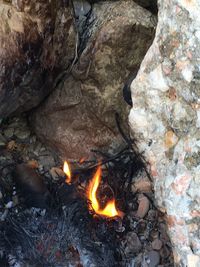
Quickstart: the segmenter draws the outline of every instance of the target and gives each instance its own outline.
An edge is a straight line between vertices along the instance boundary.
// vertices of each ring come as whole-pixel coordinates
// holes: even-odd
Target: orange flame
[[[66,179],[65,182],[69,184],[71,183],[71,171],[68,163],[66,162],[68,161],[64,161],[63,170],[63,171],[66,175]]]
[[[100,183],[101,177],[101,169],[99,166],[94,176],[90,182],[88,190],[88,197],[91,202],[92,207],[96,214],[102,215],[108,217],[114,217],[116,216],[123,217],[123,213],[122,212],[117,210],[116,207],[115,203],[115,199],[112,200],[107,203],[104,209],[101,209],[99,205],[99,203],[97,199],[97,190]]]

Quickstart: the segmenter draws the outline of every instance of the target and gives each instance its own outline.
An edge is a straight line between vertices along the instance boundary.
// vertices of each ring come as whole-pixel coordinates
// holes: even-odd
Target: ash
[[[37,140],[30,130],[25,117],[11,119],[1,124],[2,130],[0,137],[0,148],[1,152],[0,161],[0,266],[17,267],[58,267],[79,266],[90,267],[95,266],[99,267],[108,266],[132,266],[136,267],[143,266],[174,266],[171,245],[167,232],[164,215],[156,208],[151,180],[147,170],[148,166],[142,157],[132,148],[136,144],[124,134],[118,122],[118,126],[122,136],[122,148],[110,153],[103,151],[94,151],[94,161],[81,163],[77,162],[72,163],[76,178],[72,185],[64,184],[61,167],[62,163],[56,155]],[[92,210],[87,208],[91,205],[85,197],[85,188],[97,168],[100,159],[103,172],[102,180],[105,187],[101,189],[105,192],[111,189],[116,199],[117,208],[123,211],[125,215],[123,219],[118,218],[108,219],[96,216]],[[47,194],[35,194],[37,187],[27,191],[16,183],[16,168],[20,163],[24,163],[31,168],[44,182]],[[35,174],[30,174],[30,179],[34,180]]]

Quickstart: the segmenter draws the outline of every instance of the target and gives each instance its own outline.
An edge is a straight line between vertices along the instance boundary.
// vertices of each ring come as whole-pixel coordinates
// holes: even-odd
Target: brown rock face
[[[69,7],[61,5],[61,1],[46,1],[42,0],[30,1],[21,0],[19,1],[4,1],[0,3],[0,94],[0,117],[6,117],[14,113],[28,110],[36,106],[52,89],[54,80],[63,68],[67,68],[73,58],[75,38],[73,32],[72,19],[70,12]]]
[[[88,23],[90,26],[82,36],[86,36],[87,41],[77,62],[74,67],[71,75],[67,77],[63,85],[60,85],[34,115],[33,123],[36,132],[42,140],[49,143],[65,157],[73,159],[89,156],[91,148],[100,148],[107,147],[115,142],[120,143],[119,135],[116,127],[114,115],[116,111],[127,118],[127,106],[124,101],[122,95],[122,91],[123,85],[126,79],[139,65],[151,43],[154,32],[150,13],[129,0],[130,1],[104,2],[98,3],[93,6],[93,10]]]

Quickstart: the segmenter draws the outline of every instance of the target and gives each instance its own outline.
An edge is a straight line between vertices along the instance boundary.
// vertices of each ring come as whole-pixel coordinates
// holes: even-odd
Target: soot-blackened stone
[[[49,206],[50,198],[50,194],[45,183],[44,182],[43,178],[37,173],[35,169],[32,168],[28,165],[23,163],[17,165],[13,173],[15,182],[18,189],[25,201],[26,206],[31,207],[43,208],[47,208]]]

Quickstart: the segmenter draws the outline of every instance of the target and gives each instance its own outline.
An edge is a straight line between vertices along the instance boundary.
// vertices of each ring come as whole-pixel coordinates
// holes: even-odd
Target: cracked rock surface
[[[152,22],[152,14],[148,11],[142,8],[130,0],[126,1],[104,1],[94,4],[92,8],[92,12],[87,19],[87,26],[85,33],[81,33],[83,43],[80,44],[81,51],[77,63],[73,66],[72,73],[66,77],[64,83],[59,85],[58,87],[33,115],[33,124],[36,134],[45,142],[49,144],[63,156],[72,159],[77,159],[83,157],[90,157],[92,148],[104,148],[109,146],[114,147],[121,141],[116,127],[115,116],[115,112],[118,112],[126,121],[129,109],[123,99],[122,87],[125,81],[134,70],[137,69],[152,41],[154,34],[154,25]],[[79,12],[79,17],[84,15]],[[85,8],[85,14],[89,10]],[[78,26],[82,25],[82,20]],[[116,140],[115,145],[113,140]]]
[[[138,144],[141,151],[145,151],[145,155],[150,164],[151,174],[154,180],[154,186],[157,202],[161,209],[166,212],[171,239],[174,245],[174,249],[175,259],[177,266],[191,266],[196,267],[200,266],[200,192],[199,194],[200,180],[199,176],[200,170],[200,61],[200,5],[199,1],[185,1],[172,0],[170,1],[159,1],[158,23],[155,40],[147,53],[136,78],[131,84],[133,106],[130,113],[129,118],[130,125],[132,130],[138,139]]]

